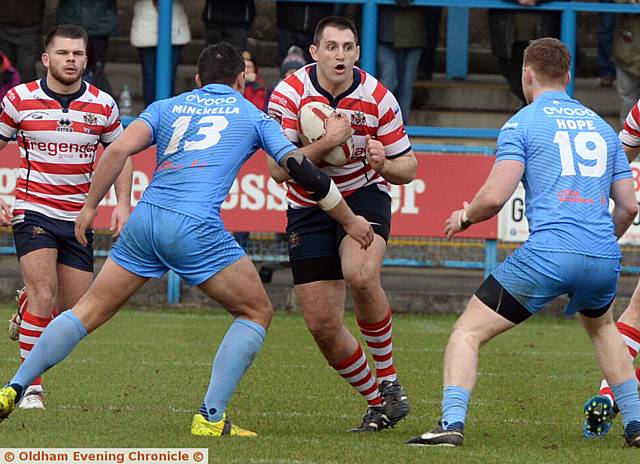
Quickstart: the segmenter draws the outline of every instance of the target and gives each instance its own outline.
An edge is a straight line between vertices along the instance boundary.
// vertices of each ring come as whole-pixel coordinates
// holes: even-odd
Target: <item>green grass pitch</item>
[[[624,449],[620,421],[603,441],[585,441],[581,436],[582,405],[598,385],[600,377],[589,341],[577,322],[537,317],[493,341],[481,351],[479,380],[470,405],[463,449],[426,449],[403,446],[405,440],[435,426],[440,414],[442,352],[455,318],[450,316],[395,315],[394,333],[395,359],[399,374],[412,402],[411,415],[394,429],[374,434],[355,435],[344,432],[359,423],[366,407],[364,401],[329,368],[310,337],[299,314],[276,313],[263,349],[230,403],[229,414],[234,423],[260,433],[258,439],[205,439],[189,435],[190,420],[200,405],[209,379],[212,356],[232,318],[222,312],[198,313],[174,310],[146,312],[125,310],[79,345],[70,358],[45,375],[46,411],[17,411],[0,425],[0,447],[209,447],[210,463],[401,463],[424,462],[502,463],[638,463],[640,450]],[[0,381],[7,381],[17,366],[17,344],[0,335]],[[13,308],[0,307],[0,321],[7,321]],[[353,314],[347,314],[348,325],[354,329]]]

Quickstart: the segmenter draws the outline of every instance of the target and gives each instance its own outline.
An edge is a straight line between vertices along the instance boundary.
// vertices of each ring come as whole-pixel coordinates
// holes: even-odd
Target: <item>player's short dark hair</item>
[[[44,48],[47,49],[55,37],[60,37],[72,39],[82,39],[85,45],[85,50],[88,43],[88,32],[82,27],[77,25],[67,24],[61,24],[52,28],[44,37]]]
[[[239,51],[229,43],[225,42],[221,42],[207,46],[201,51],[197,64],[197,69],[202,85],[214,83],[220,83],[230,85],[234,83],[239,73],[243,72],[245,68],[245,63],[243,58]]]
[[[355,39],[355,43],[358,44],[358,34],[354,23],[350,20],[346,18],[338,16],[329,16],[320,20],[316,26],[314,33],[313,43],[318,47],[324,31],[328,27],[333,27],[339,30],[351,30]]]
[[[556,38],[545,37],[531,41],[524,53],[524,64],[533,68],[536,74],[548,81],[563,81],[566,75],[570,71],[571,61],[571,56],[569,51],[565,44]]]

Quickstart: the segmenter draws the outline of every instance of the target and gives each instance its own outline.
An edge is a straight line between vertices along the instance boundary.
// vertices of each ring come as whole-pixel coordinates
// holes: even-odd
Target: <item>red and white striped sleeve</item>
[[[284,135],[293,143],[299,145],[300,141],[298,131],[298,119],[299,105],[304,85],[296,73],[281,81],[275,88],[271,95],[268,106],[268,114],[280,124],[283,130]]]
[[[105,106],[107,120],[105,128],[101,135],[100,140],[103,144],[108,144],[114,141],[123,131],[123,129],[119,114],[119,109],[111,97],[107,95],[107,96],[110,101]]]
[[[376,136],[379,141],[384,145],[386,158],[395,158],[403,155],[411,151],[411,144],[405,130],[399,105],[396,99],[391,92],[386,89],[379,81],[373,94],[375,100],[378,105],[378,117],[379,123]]]
[[[633,107],[626,117],[623,128],[619,135],[620,141],[625,145],[631,147],[640,147],[640,99]]]
[[[19,114],[17,107],[20,101],[19,95],[14,87],[7,92],[0,105],[0,139],[7,141],[11,139],[15,134],[17,130],[19,122]]]

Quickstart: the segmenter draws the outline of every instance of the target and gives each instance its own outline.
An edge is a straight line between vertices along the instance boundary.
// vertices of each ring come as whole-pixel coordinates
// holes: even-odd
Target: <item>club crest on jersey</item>
[[[366,120],[365,114],[364,113],[359,111],[356,111],[351,114],[351,124],[360,126],[365,124]]]
[[[73,132],[72,123],[69,119],[68,119],[63,118],[58,121],[58,126],[55,131],[62,132]]]
[[[97,122],[97,118],[94,114],[90,113],[84,113],[83,116],[84,123],[88,125],[95,125]]]

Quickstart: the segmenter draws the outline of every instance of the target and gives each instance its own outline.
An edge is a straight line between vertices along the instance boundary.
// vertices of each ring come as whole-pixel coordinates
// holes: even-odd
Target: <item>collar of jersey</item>
[[[56,93],[47,86],[45,77],[40,80],[40,86],[45,94],[59,103],[63,109],[68,108],[71,102],[75,100],[84,94],[86,90],[86,83],[83,81],[81,81],[81,85],[79,90],[71,94],[67,94],[65,95]]]
[[[207,92],[212,93],[227,94],[237,92],[233,88],[226,84],[211,83],[204,86],[199,89]]]
[[[541,98],[550,99],[571,99],[571,98],[566,92],[557,90],[551,90],[543,92],[540,96]]]
[[[337,109],[340,100],[353,92],[360,85],[361,77],[359,70],[355,66],[353,69],[353,81],[350,87],[342,93],[334,98],[329,92],[322,88],[318,80],[317,73],[317,64],[314,64],[309,71],[309,76],[312,84],[316,90],[328,100],[330,106]]]

